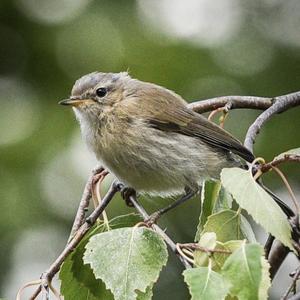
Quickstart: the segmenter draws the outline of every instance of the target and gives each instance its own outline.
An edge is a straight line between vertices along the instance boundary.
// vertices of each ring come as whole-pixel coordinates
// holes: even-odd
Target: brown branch
[[[298,269],[295,273],[293,277],[292,283],[290,285],[287,290],[282,297],[283,300],[285,300],[289,298],[288,297],[288,296],[293,289],[296,285],[297,280],[299,279],[300,273],[300,268],[298,268]],[[293,299],[298,299],[300,298],[295,298]],[[290,298],[289,299],[291,299],[292,298],[294,297],[292,297]],[[299,295],[297,296],[299,297]]]
[[[287,95],[279,96],[273,98],[267,97],[245,96],[224,96],[207,99],[193,102],[188,104],[188,107],[198,113],[203,113],[218,109],[222,107],[227,106],[227,110],[232,109],[249,109],[266,110],[271,107],[278,102],[286,101],[291,101],[290,106],[286,108],[288,108],[299,105],[300,92],[295,92]],[[277,111],[276,113],[282,112],[286,110],[284,105],[284,109]]]
[[[195,111],[195,112],[202,113],[208,112],[228,105],[227,108],[230,109],[253,109],[264,110],[272,106],[274,98],[259,97],[251,96],[221,96],[223,97],[218,97],[204,100],[196,101],[188,104],[188,107]]]
[[[252,153],[253,151],[253,146],[257,135],[264,124],[275,114],[283,112],[293,107],[298,106],[300,105],[300,92],[295,92],[297,93],[288,94],[283,96],[279,96],[274,98],[273,101],[274,104],[272,105],[262,113],[259,116],[252,125],[248,129],[244,143],[245,147],[249,149]]]
[[[300,300],[300,292],[298,292],[298,293],[287,299],[290,300]]]
[[[231,254],[232,252],[228,250],[222,249],[217,249],[219,248],[214,249],[210,249],[202,246],[197,243],[186,243],[182,244],[178,243],[179,247],[189,248],[193,250],[198,250],[209,253],[216,253]]]
[[[262,172],[266,172],[273,168],[274,167],[282,163],[291,161],[292,162],[300,162],[300,155],[289,154],[285,154],[282,158],[276,159],[268,163],[263,164],[260,169],[261,169]]]
[[[35,299],[41,290],[41,288],[45,286],[47,287],[49,282],[51,282],[53,278],[59,270],[62,264],[68,256],[74,249],[79,243],[88,231],[95,223],[96,221],[113,197],[118,190],[115,184],[112,184],[110,188],[103,199],[101,203],[91,214],[79,228],[74,236],[61,253],[55,261],[50,267],[42,276],[42,285],[38,288],[30,299],[31,300]]]
[[[254,122],[248,129],[245,139],[244,144],[246,148],[253,152],[253,146],[256,138],[263,125],[274,115],[285,111],[293,107],[300,105],[300,92],[296,92],[282,96],[279,96],[272,99],[272,105],[263,112],[258,117]],[[270,254],[268,259],[271,267],[270,274],[271,272],[271,278],[274,278],[279,268],[283,262],[290,250],[284,246],[280,243],[277,243],[273,248]]]
[[[272,280],[275,276],[281,265],[290,251],[289,248],[285,247],[283,244],[278,241],[276,241],[276,243],[274,247],[272,248],[268,258],[268,261],[270,265],[270,276]]]
[[[103,171],[103,167],[100,167],[93,170],[92,174],[89,178],[85,186],[80,202],[74,221],[68,241],[69,242],[73,237],[80,227],[84,222],[84,220],[87,208],[88,208],[89,204],[92,194],[91,194],[93,179],[95,175]]]

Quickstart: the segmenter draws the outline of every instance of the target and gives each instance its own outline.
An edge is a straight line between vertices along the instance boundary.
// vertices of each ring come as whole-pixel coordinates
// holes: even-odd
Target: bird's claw
[[[131,196],[136,196],[136,192],[133,188],[129,187],[123,187],[120,191],[122,197],[125,201],[126,205],[130,207],[133,207],[133,205],[130,199]]]

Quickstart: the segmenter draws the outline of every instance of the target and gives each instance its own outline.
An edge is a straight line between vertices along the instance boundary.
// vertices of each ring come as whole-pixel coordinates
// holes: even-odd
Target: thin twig
[[[189,262],[193,265],[194,265],[194,260],[192,259],[183,252],[179,245],[180,244],[176,244],[176,250],[179,255],[184,259]]]
[[[80,202],[74,221],[68,241],[69,242],[80,227],[84,222],[84,220],[87,208],[88,208],[91,197],[92,184],[94,176],[102,171],[103,171],[103,167],[99,167],[94,170],[88,180],[85,186]]]
[[[224,112],[225,108],[226,107],[221,107],[219,108],[218,108],[212,111],[209,115],[207,119],[210,121],[212,121],[212,118],[217,114],[220,112]]]
[[[300,268],[299,268],[294,275],[293,278],[292,282],[284,294],[281,299],[284,300],[288,299],[288,295],[289,295],[293,288],[296,284],[296,282],[299,278],[300,274]]]
[[[287,94],[289,95],[280,96],[273,98],[273,102],[274,104],[272,105],[262,113],[259,116],[252,125],[248,129],[244,143],[245,147],[249,149],[252,153],[253,151],[253,145],[257,135],[264,124],[275,114],[283,112],[293,107],[300,105],[300,92],[295,92],[297,93]]]
[[[190,268],[191,266],[188,262],[177,253],[176,245],[170,237],[166,234],[164,230],[161,229],[158,225],[154,224],[151,227],[161,236],[169,247],[171,251],[175,253],[179,258],[185,268]],[[135,195],[130,195],[129,198],[130,201],[137,211],[140,214],[144,221],[148,221],[150,216],[149,216],[145,209],[139,204]],[[124,186],[122,183],[117,184],[117,185],[120,191]]]
[[[274,166],[272,166],[272,169],[280,176],[286,187],[290,195],[296,209],[296,211],[295,215],[299,214],[300,210],[300,208],[295,195],[288,181],[282,171],[278,168]]]
[[[191,249],[187,248],[182,248],[183,253],[184,253],[189,256],[192,257],[193,257],[193,251]]]
[[[230,101],[230,109],[243,109],[241,108],[249,109],[253,109],[264,110],[272,106],[273,102],[273,98],[262,97],[250,96],[224,96],[220,97],[217,97],[193,102],[188,104],[188,107],[195,111],[195,112],[202,113],[208,112],[226,106]]]
[[[32,286],[40,285],[41,283],[41,279],[33,281],[32,281],[25,284],[20,288],[16,296],[16,300],[21,300],[21,296],[24,290],[29,287]]]
[[[62,300],[62,299],[59,292],[55,289],[51,282],[48,283],[50,289],[56,298],[56,299],[61,300]]]
[[[67,245],[55,261],[50,267],[42,276],[42,280],[47,283],[51,281],[55,275],[59,270],[62,264],[68,256],[79,243],[88,231],[96,221],[113,197],[118,190],[115,184],[112,184],[105,196],[102,200],[101,204],[97,207],[80,227],[77,231],[75,235],[72,239]],[[34,299],[38,295],[37,290],[30,299]]]
[[[300,155],[289,154],[285,154],[283,157],[276,159],[268,163],[263,164],[260,169],[261,169],[262,172],[266,172],[270,170],[271,168],[276,166],[282,163],[287,162],[300,162]]]
[[[186,243],[182,244],[177,244],[182,248],[189,248],[194,250],[198,250],[209,253],[216,253],[231,254],[232,252],[228,250],[222,249],[217,249],[219,248],[214,249],[210,249],[202,246],[197,243]]]
[[[231,102],[229,102],[223,107],[218,108],[210,113],[207,119],[210,121],[212,121],[212,119],[217,113],[222,112],[222,114],[219,119],[219,126],[222,128],[224,128],[225,121],[228,115],[228,112],[231,106]]]
[[[101,192],[100,191],[102,182],[108,174],[109,172],[105,170],[102,170],[101,172],[94,176],[94,178],[92,184],[92,197],[94,205],[94,209],[95,208],[102,202]],[[106,227],[109,229],[109,223],[107,215],[105,209],[102,213],[103,220]]]
[[[300,300],[300,292],[298,292],[298,293],[288,298],[288,300]]]

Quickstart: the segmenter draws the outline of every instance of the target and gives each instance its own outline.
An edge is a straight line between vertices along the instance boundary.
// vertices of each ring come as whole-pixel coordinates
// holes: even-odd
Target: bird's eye
[[[96,95],[101,98],[102,97],[104,97],[107,93],[107,89],[103,87],[101,87],[96,90]]]

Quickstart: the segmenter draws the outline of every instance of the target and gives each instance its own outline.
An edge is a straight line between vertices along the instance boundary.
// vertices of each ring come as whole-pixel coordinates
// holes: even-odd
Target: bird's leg
[[[185,191],[186,193],[182,197],[178,199],[174,202],[167,206],[151,214],[149,218],[145,223],[146,223],[150,226],[156,222],[161,216],[162,215],[181,204],[190,199],[196,194],[198,190],[193,190],[189,188],[186,188]]]

